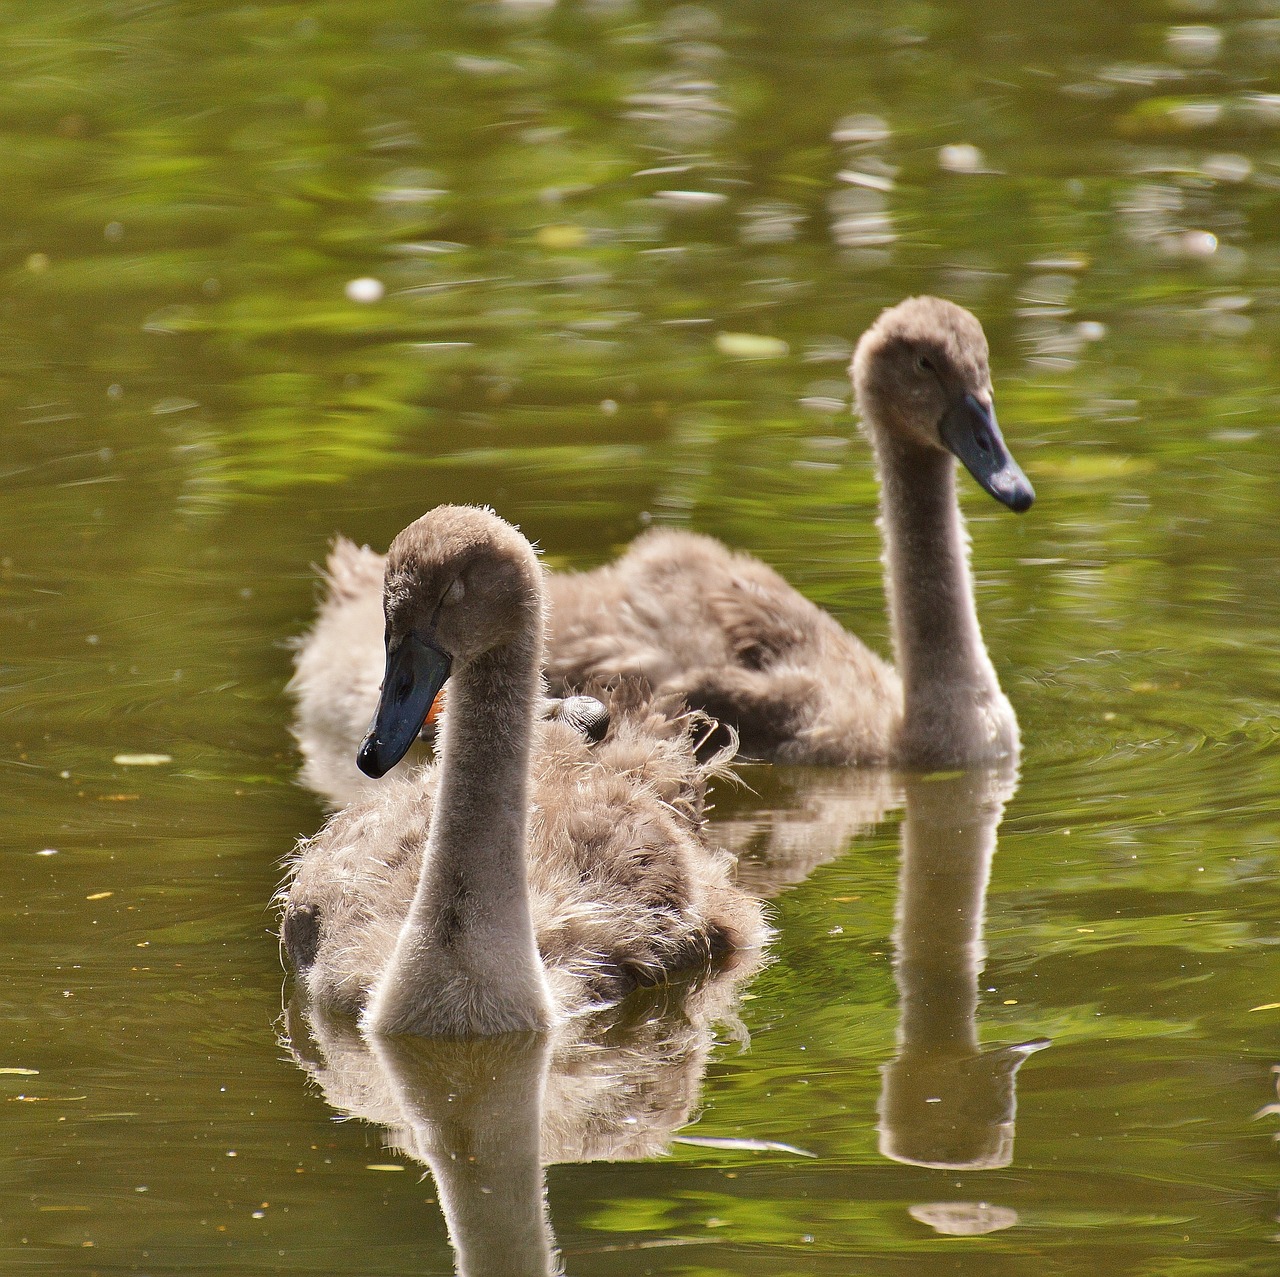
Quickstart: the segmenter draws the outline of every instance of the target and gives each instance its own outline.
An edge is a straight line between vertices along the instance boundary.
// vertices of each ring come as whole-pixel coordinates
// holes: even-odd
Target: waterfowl
[[[622,687],[611,699],[609,735],[596,746],[567,722],[540,718],[545,620],[543,571],[527,539],[489,510],[442,505],[397,535],[387,555],[384,584],[386,663],[377,711],[359,751],[360,768],[381,777],[402,758],[446,678],[449,688],[435,765],[385,783],[332,818],[316,838],[299,845],[283,895],[282,942],[312,1001],[326,1009],[357,1013],[366,1032],[466,1036],[544,1029],[565,1015],[624,996],[630,989],[758,947],[767,934],[760,907],[731,884],[731,858],[705,844],[702,825],[703,788],[724,757],[698,762],[689,717]]]
[[[554,583],[548,680],[553,688],[636,672],[738,730],[745,755],[791,763],[842,764],[888,763],[911,769],[963,766],[1017,756],[1019,740],[1015,714],[1001,689],[982,639],[974,602],[965,525],[956,500],[955,464],[957,457],[987,492],[1016,513],[1030,508],[1035,492],[1004,444],[994,414],[986,337],[977,318],[952,302],[917,296],[884,311],[857,344],[851,370],[858,412],[873,449],[880,485],[880,527],[896,670],[764,564],[702,535],[659,529],[640,537],[618,561],[585,574],[560,576]]]
[[[385,558],[344,538],[336,539],[321,574],[324,590],[313,629],[291,643],[295,651],[295,671],[287,689],[297,701],[293,729],[303,760],[300,779],[336,810],[368,791],[372,782],[355,765],[356,744],[361,740],[378,697],[383,668],[381,596]],[[602,740],[608,728],[608,709],[595,697],[578,694],[565,697],[545,697],[541,712],[546,718],[564,720],[593,741]],[[444,696],[443,689],[427,712],[417,737],[393,771],[403,775],[430,759]]]
[[[886,587],[896,669],[763,563],[701,534],[658,528],[638,538],[618,560],[590,572],[550,576],[551,628],[546,671],[551,690],[561,693],[624,676],[639,676],[737,730],[743,755],[766,760],[826,765],[891,764],[910,769],[953,767],[1017,758],[1018,724],[986,651],[976,614],[965,524],[956,500],[956,459],[1000,503],[1019,514],[1031,506],[1035,492],[1003,442],[994,411],[986,337],[976,316],[949,301],[923,295],[885,310],[859,340],[851,368],[857,406],[878,470]],[[370,587],[350,588],[359,575],[368,580],[382,560],[371,551],[340,540],[329,561],[330,598],[298,656],[299,724],[309,715],[337,719],[333,707],[373,707],[380,667],[376,594]],[[358,739],[361,715],[351,708],[342,729],[346,749]],[[322,649],[343,655],[310,663],[311,652]]]
[[[384,664],[382,597],[385,557],[340,537],[335,542],[321,572],[322,596],[311,631],[294,640],[294,674],[287,687],[295,701],[293,732],[303,759],[300,781],[324,797],[334,810],[354,800],[370,787],[355,763],[355,754],[377,703]],[[414,741],[396,770],[403,775],[432,757],[428,742]]]

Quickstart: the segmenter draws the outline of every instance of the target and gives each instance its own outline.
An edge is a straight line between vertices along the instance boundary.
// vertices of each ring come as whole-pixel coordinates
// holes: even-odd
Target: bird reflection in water
[[[903,808],[894,966],[901,1010],[896,1057],[884,1067],[879,1110],[879,1148],[883,1156],[907,1165],[956,1170],[990,1170],[1009,1165],[1013,1156],[1017,1071],[1028,1056],[1050,1044],[1046,1038],[985,1050],[979,1044],[977,1017],[987,887],[1002,815],[1017,786],[1017,769],[1006,764],[949,773],[905,775],[880,769],[742,768],[745,790],[718,794],[713,836],[739,856],[739,882],[750,891],[767,898],[799,883],[899,806]],[[912,1206],[912,1216],[941,1232],[958,1234],[994,1231],[1017,1223],[1014,1211],[980,1202],[942,1202]]]
[[[895,945],[895,972],[901,1007],[896,1058],[883,1067],[879,1115],[879,1150],[885,1157],[908,1165],[957,1170],[987,1170],[1008,1166],[1013,1159],[1017,1071],[1029,1055],[1051,1044],[1044,1038],[985,1050],[980,1046],[977,1021],[978,983],[985,959],[983,936],[987,885],[1004,807],[1017,786],[1012,769],[992,768],[906,778]],[[939,1231],[954,1234],[991,1232],[1018,1222],[1014,1211],[980,1202],[941,1202],[912,1207],[911,1215]]]
[[[296,998],[285,1011],[286,1046],[337,1111],[385,1127],[387,1146],[429,1168],[453,1246],[458,1277],[548,1277],[562,1272],[546,1203],[544,1167],[551,1163],[636,1160],[660,1155],[695,1112],[717,1025],[746,1039],[736,1016],[739,995],[762,961],[758,957],[702,980],[666,985],[637,993],[620,1005],[573,1019],[548,1033],[509,1034],[464,1040],[361,1034],[354,1021],[328,1015]]]
[[[661,1155],[695,1112],[716,1025],[735,1029],[738,998],[762,962],[759,957],[706,979],[644,991],[613,1008],[576,1019],[553,1033],[456,1040],[362,1036],[352,1021],[330,1017],[296,999],[286,1012],[287,1046],[337,1111],[383,1126],[390,1147],[427,1166],[435,1181],[461,1277],[546,1277],[561,1271],[545,1198],[543,1167],[558,1162],[637,1160]],[[1050,1044],[1046,1038],[983,1050],[977,1022],[987,884],[1004,808],[1016,788],[1016,771],[1007,767],[908,777],[878,770],[746,768],[747,789],[720,793],[712,837],[740,855],[740,883],[755,895],[775,896],[847,850],[852,840],[903,804],[895,970],[901,1006],[897,1054],[884,1068],[879,1110],[879,1151],[893,1161],[930,1168],[986,1170],[1009,1166],[1013,1156],[1017,1071],[1028,1056]],[[1014,1210],[982,1201],[938,1201],[910,1206],[912,1217],[944,1234],[979,1234],[1009,1227],[1018,1221]]]
[[[1017,1072],[1027,1057],[1050,1044],[1046,1038],[985,1050],[979,1044],[977,1018],[987,884],[1002,815],[1017,786],[1016,768],[1008,764],[959,772],[908,776],[879,769],[741,768],[747,789],[718,794],[713,835],[739,856],[739,882],[754,894],[769,897],[799,883],[899,806],[903,807],[895,967],[901,1010],[896,1057],[882,1069],[878,1146],[883,1156],[907,1165],[954,1170],[991,1170],[1009,1165],[1013,1158]],[[987,1233],[1012,1226],[1018,1219],[1014,1211],[987,1202],[927,1202],[909,1208],[913,1217],[942,1233],[954,1235]]]
[[[820,867],[846,852],[855,839],[866,834],[902,801],[894,773],[878,768],[782,767],[769,764],[746,764],[735,767],[742,785],[716,785],[710,832],[711,839],[738,857],[737,884],[751,895],[769,899],[801,883]]]

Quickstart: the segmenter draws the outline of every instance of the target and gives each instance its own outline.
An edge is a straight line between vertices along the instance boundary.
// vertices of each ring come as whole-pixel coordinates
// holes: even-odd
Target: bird
[[[587,573],[561,575],[554,580],[548,681],[553,689],[634,673],[737,730],[742,755],[784,763],[842,765],[886,764],[912,770],[967,766],[1018,757],[1019,726],[985,648],[975,609],[967,532],[956,498],[956,459],[999,503],[1020,514],[1031,506],[1035,491],[1005,445],[995,415],[986,336],[973,313],[943,298],[912,297],[882,312],[856,345],[851,371],[857,408],[874,453],[880,488],[880,525],[895,665],[890,665],[762,562],[697,533],[659,527],[639,537],[619,559]]]
[[[332,817],[316,836],[299,844],[280,894],[282,945],[314,1005],[355,1016],[367,1033],[455,1037],[547,1030],[567,1016],[624,998],[631,990],[759,950],[769,934],[760,904],[733,886],[731,856],[706,844],[702,804],[708,779],[726,768],[727,750],[700,760],[696,752],[703,716],[676,709],[635,683],[618,684],[610,693],[608,734],[596,745],[568,722],[541,716],[545,610],[544,569],[520,531],[486,508],[440,505],[397,535],[385,561],[384,598],[386,659],[381,697],[357,759],[366,775],[384,777],[412,744],[437,693],[449,681],[435,763],[385,782]]]
[[[760,560],[684,528],[653,528],[636,539],[619,559],[587,572],[553,573],[548,580],[551,628],[546,670],[550,691],[560,695],[621,678],[643,677],[656,692],[703,711],[737,733],[740,757],[795,764],[890,765],[912,770],[968,766],[1018,758],[1018,722],[988,655],[977,618],[966,527],[955,496],[957,458],[986,492],[1017,514],[1031,507],[1035,491],[1006,446],[996,420],[986,336],[973,313],[945,299],[919,295],[884,310],[858,341],[850,371],[861,425],[872,447],[880,485],[880,524],[894,663],[890,664]],[[308,723],[324,720],[350,750],[376,700],[380,667],[378,597],[371,583],[382,560],[371,550],[340,538],[328,560],[329,591],[311,633],[300,641],[293,689],[298,703],[297,733],[310,764]]]
[[[295,670],[287,688],[296,699],[294,734],[303,757],[301,782],[323,797],[332,811],[340,808],[369,790],[372,781],[355,767],[355,753],[377,701],[383,665],[383,623],[381,601],[384,559],[368,548],[339,537],[321,574],[324,594],[313,631],[288,643],[295,650]],[[608,711],[598,698],[581,694],[543,699],[543,716],[568,722],[592,741],[602,740],[608,729]],[[445,694],[442,690],[426,714],[419,735],[395,770],[406,772],[430,759]]]

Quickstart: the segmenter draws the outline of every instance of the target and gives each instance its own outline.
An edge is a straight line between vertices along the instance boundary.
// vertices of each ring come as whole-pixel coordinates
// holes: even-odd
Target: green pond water
[[[471,1193],[470,1239],[512,1235],[510,1273],[538,1272],[509,1220],[540,1217],[535,1093],[547,1086],[546,1222],[567,1274],[1135,1274],[1183,1277],[1280,1272],[1274,1063],[1280,1063],[1280,518],[1280,5],[1271,0],[1019,4],[608,0],[231,2],[0,3],[0,763],[3,785],[0,971],[0,1269],[8,1273],[451,1274],[456,1264],[429,1163],[475,1164],[500,1209]],[[693,526],[755,553],[885,651],[874,482],[844,378],[851,343],[882,306],[922,290],[969,304],[988,327],[1001,424],[1039,499],[1017,519],[964,481],[983,632],[1024,731],[1021,775],[920,777],[744,768],[750,788],[719,791],[715,831],[774,910],[772,962],[752,977],[626,1011],[556,1057],[371,1059],[347,1030],[289,1011],[270,904],[283,857],[324,811],[296,781],[287,639],[307,626],[327,540],[339,530],[377,546],[438,501],[487,501],[541,542],[553,567],[601,563],[651,521]],[[501,1073],[499,1090],[416,1154],[404,1124]]]

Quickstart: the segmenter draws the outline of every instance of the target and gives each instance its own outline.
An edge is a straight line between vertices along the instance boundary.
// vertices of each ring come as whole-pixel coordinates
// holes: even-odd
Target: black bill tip
[[[418,736],[437,694],[450,674],[451,657],[432,644],[411,634],[389,647],[381,696],[372,722],[357,752],[356,762],[361,771],[372,778],[380,778],[400,761]]]
[[[999,430],[993,410],[980,403],[973,395],[966,393],[944,416],[939,426],[939,432],[944,444],[965,466],[983,489],[1015,513],[1025,512],[1035,502],[1034,488],[1010,453]]]
[[[1031,507],[1035,498],[1034,488],[1019,467],[1015,463],[992,476],[988,484],[983,485],[989,493],[1014,513],[1023,513]]]

